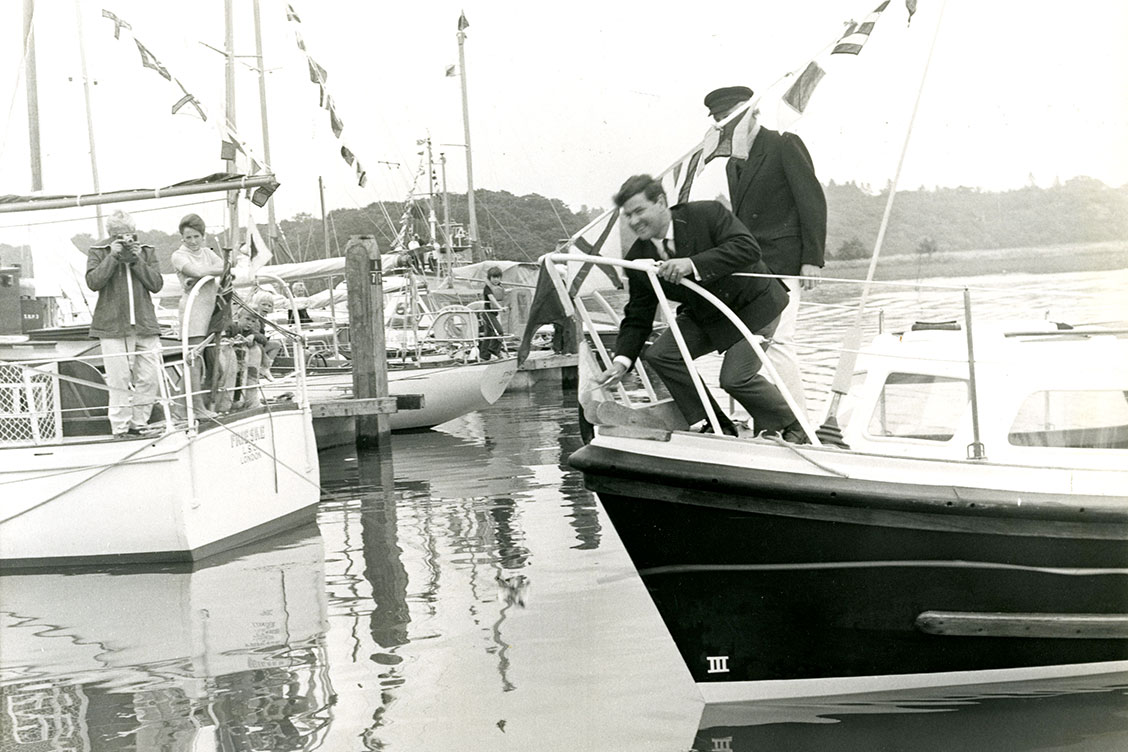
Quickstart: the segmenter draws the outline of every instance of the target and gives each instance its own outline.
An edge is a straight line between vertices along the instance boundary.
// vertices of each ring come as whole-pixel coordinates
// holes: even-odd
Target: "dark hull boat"
[[[671,460],[660,448],[648,457],[594,446],[583,447],[571,460],[600,499],[705,699],[821,694],[961,682],[968,676],[996,672],[999,679],[1050,674],[1069,664],[1074,672],[1109,670],[1128,659],[1128,514],[1101,509],[1102,500],[1023,493],[1030,515],[1015,516],[1015,493],[929,488],[842,479],[810,485],[779,473]],[[739,439],[711,438],[715,444],[738,443]]]
[[[859,351],[834,446],[823,442],[810,424],[803,426],[812,444],[789,444],[778,438],[699,433],[671,419],[671,405],[644,383],[617,394],[592,382],[599,369],[587,340],[580,347],[580,402],[591,440],[570,459],[599,498],[707,702],[826,695],[1128,672],[1128,336],[1114,329],[1073,329],[1041,320],[976,324],[971,359],[970,308],[963,323],[915,325],[904,332],[880,334]],[[549,256],[558,264],[587,257]]]

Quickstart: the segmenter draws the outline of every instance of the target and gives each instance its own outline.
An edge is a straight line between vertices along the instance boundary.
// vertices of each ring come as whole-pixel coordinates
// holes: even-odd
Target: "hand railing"
[[[584,254],[565,254],[554,253],[546,255],[546,262],[543,267],[549,275],[558,275],[557,289],[566,289],[554,264],[571,262],[602,264],[640,271],[646,274],[656,294],[660,309],[664,312],[672,334],[706,413],[706,418],[713,431],[720,436],[722,432],[719,422],[708,396],[707,389],[693,365],[693,360],[680,330],[677,326],[675,313],[663,291],[656,275],[658,265],[652,260],[635,261],[600,257]],[[720,311],[737,329],[741,335],[751,346],[783,397],[813,445],[818,445],[819,441],[805,411],[787,389],[760,344],[764,338],[751,332],[743,322],[719,299],[707,290],[691,280],[684,278],[678,283],[702,297]],[[607,353],[600,347],[607,366],[610,362]]]

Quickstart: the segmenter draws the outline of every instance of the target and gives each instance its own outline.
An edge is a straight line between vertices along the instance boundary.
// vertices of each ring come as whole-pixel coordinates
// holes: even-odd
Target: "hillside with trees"
[[[1038,247],[1128,240],[1128,185],[1113,189],[1094,179],[1079,177],[1045,189],[1034,186],[1004,192],[989,192],[974,188],[940,188],[898,192],[883,248],[883,256],[1023,247]],[[603,211],[583,206],[574,211],[561,201],[534,194],[520,196],[504,191],[477,190],[475,194],[481,239],[497,259],[529,261],[553,249],[559,239],[569,236]],[[350,235],[374,234],[382,251],[390,250],[406,208],[413,231],[428,237],[427,206],[419,200],[408,207],[402,202],[377,202],[360,209],[339,209],[329,212],[329,249],[324,248],[321,218],[303,213],[279,223],[283,243],[275,252],[276,262],[314,259],[341,255]],[[853,183],[831,184],[825,186],[829,208],[827,250],[829,259],[844,260],[869,256],[875,242],[887,195]],[[141,232],[142,240],[157,247],[164,271],[171,271],[167,260],[180,241],[176,234],[153,230]],[[451,222],[466,225],[469,219],[465,194],[450,195]],[[86,248],[94,241],[88,235],[74,238],[76,246]],[[441,224],[442,205],[434,207]],[[13,257],[16,249],[9,249],[4,258]]]
[[[1044,246],[1128,240],[1128,186],[1112,189],[1096,179],[1079,177],[1044,190],[1033,186],[1005,192],[988,192],[970,188],[898,191],[881,253],[885,255]],[[874,246],[889,192],[874,194],[853,183],[833,184],[826,186],[828,205],[827,253],[832,258],[846,259],[868,257]]]

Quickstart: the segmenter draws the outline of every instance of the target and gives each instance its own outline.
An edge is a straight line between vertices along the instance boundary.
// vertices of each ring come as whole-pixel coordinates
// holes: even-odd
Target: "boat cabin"
[[[973,330],[974,384],[969,370],[967,334],[960,323],[919,324],[907,332],[878,335],[860,356],[850,397],[843,412],[844,439],[856,451],[940,459],[974,458],[977,442],[985,460],[1042,466],[1107,467],[1112,453],[1128,450],[1128,340],[1121,334],[1064,328],[1045,320],[1010,324],[976,324]]]

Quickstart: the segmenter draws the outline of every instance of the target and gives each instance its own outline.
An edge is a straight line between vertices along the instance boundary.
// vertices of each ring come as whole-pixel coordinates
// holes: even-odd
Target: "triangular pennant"
[[[135,38],[134,40],[137,48],[140,55],[143,66],[154,70],[167,80],[172,81],[171,74],[141,42]]]
[[[327,74],[326,70],[310,57],[307,56],[307,60],[309,68],[310,79],[312,83],[324,84],[327,80]]]

